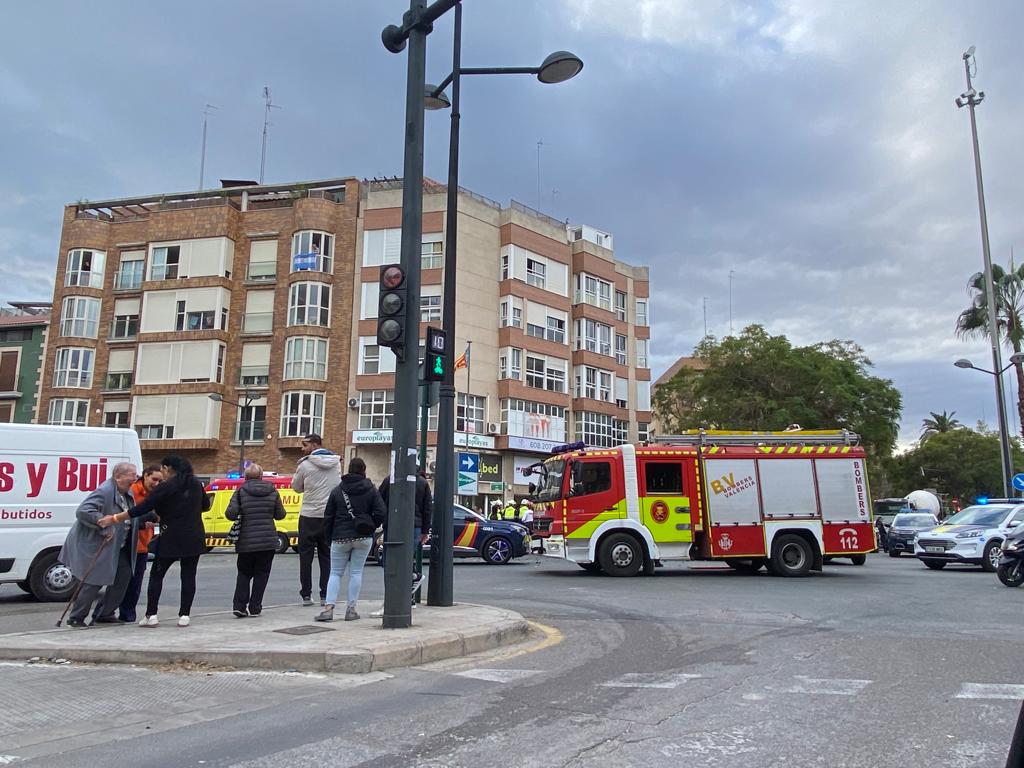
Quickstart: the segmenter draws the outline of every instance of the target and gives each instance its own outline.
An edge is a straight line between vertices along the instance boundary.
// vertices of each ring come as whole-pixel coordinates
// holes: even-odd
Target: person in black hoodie
[[[236,617],[259,616],[262,610],[262,601],[270,576],[274,557],[278,544],[278,539],[275,521],[285,519],[286,513],[279,492],[273,484],[262,479],[263,471],[260,465],[254,463],[246,467],[244,474],[245,480],[232,496],[225,512],[226,519],[240,521],[240,531],[235,546],[237,557],[237,571],[236,586],[233,599],[233,612]]]
[[[324,610],[314,618],[322,622],[331,621],[343,578],[347,569],[349,574],[345,617],[346,621],[359,619],[356,606],[360,590],[364,566],[372,544],[373,530],[361,533],[357,528],[356,521],[370,516],[375,526],[383,524],[387,511],[379,493],[371,481],[366,478],[366,465],[363,459],[356,457],[350,461],[347,474],[342,477],[341,484],[333,489],[328,499],[324,514],[324,533],[331,546],[331,568]]]

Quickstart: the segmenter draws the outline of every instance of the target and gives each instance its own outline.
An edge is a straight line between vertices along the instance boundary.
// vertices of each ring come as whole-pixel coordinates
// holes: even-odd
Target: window
[[[269,387],[270,358],[271,344],[243,344],[239,378],[239,385],[245,387]]]
[[[456,431],[472,434],[481,434],[485,433],[486,398],[469,394],[459,393],[458,398],[456,424]]]
[[[584,441],[586,445],[596,447],[613,447],[625,443],[627,438],[627,422],[605,414],[581,411],[576,413],[576,439]]]
[[[110,338],[115,339],[130,339],[136,337],[138,333],[139,319],[139,314],[132,315],[115,315],[111,328]]]
[[[401,228],[396,228],[377,230],[364,230],[363,266],[380,266],[384,264],[398,263],[400,259],[401,241]]]
[[[234,437],[235,441],[261,442],[265,439],[266,413],[266,404],[251,404],[247,406],[243,406],[238,409],[238,419]]]
[[[291,337],[286,340],[284,371],[284,379],[305,379],[326,380],[327,354],[327,340],[315,337]]]
[[[392,429],[395,403],[393,390],[371,390],[360,392],[359,428],[364,430],[381,429]]]
[[[606,461],[584,461],[573,462],[572,469],[572,479],[571,492],[573,496],[581,496],[599,493],[610,490],[612,485],[611,463]]]
[[[636,368],[648,368],[648,355],[649,341],[645,339],[636,339]]]
[[[640,411],[651,411],[651,385],[650,381],[637,381],[636,384],[637,397],[636,408]]]
[[[532,337],[544,339],[545,337],[545,328],[542,326],[534,324],[528,322],[526,328],[527,335]]]
[[[542,262],[528,258],[526,259],[527,271],[527,284],[543,289],[546,287],[546,265]]]
[[[61,348],[57,350],[55,358],[53,386],[58,387],[90,388],[92,384],[92,379],[94,360],[94,350],[82,348]]]
[[[541,389],[545,388],[546,359],[534,357],[527,355],[526,362],[526,380],[527,386]]]
[[[508,379],[521,380],[522,374],[521,368],[522,364],[522,350],[515,348],[507,348],[502,350],[499,356],[499,379]]]
[[[616,377],[615,382],[615,400],[616,406],[623,409],[628,408],[629,390],[629,383],[627,379],[619,377]]]
[[[421,323],[440,322],[442,317],[441,302],[441,295],[436,296],[421,295],[420,299],[421,313]]]
[[[585,319],[576,320],[576,348],[585,350],[607,356],[612,354],[611,348],[612,330],[610,326],[593,320]]]
[[[280,433],[282,437],[294,437],[312,433],[322,434],[323,426],[324,393],[311,392],[289,392],[284,394],[282,401],[281,422]]]
[[[86,426],[89,401],[77,399],[51,399],[49,409],[49,424],[65,426]]]
[[[293,234],[291,272],[310,270],[331,273],[333,265],[333,248],[334,240],[333,236],[325,232],[317,231],[300,231]]]
[[[624,292],[616,290],[615,293],[615,312],[617,320],[624,322],[627,320],[627,294]]]
[[[220,330],[225,331],[227,330],[228,322],[228,316],[229,312],[226,307],[221,307],[220,324]]]
[[[546,339],[561,344],[565,344],[565,329],[566,321],[560,318],[548,317],[547,322]]]
[[[576,290],[575,303],[586,303],[607,310],[611,310],[611,296],[612,288],[611,283],[583,273],[578,273],[576,280]]]
[[[126,410],[122,411],[110,411],[104,413],[104,417],[103,426],[110,428],[129,428],[129,412]]]
[[[246,273],[246,280],[257,282],[272,281],[276,278],[277,264],[277,250],[278,244],[276,240],[260,240],[251,242],[249,260]]]
[[[575,397],[595,399],[611,403],[612,382],[613,376],[611,372],[587,366],[580,366],[576,368]]]
[[[615,339],[615,358],[617,363],[621,365],[627,365],[627,338],[626,335],[616,334]]]
[[[144,251],[131,251],[121,253],[119,271],[115,274],[114,285],[114,291],[136,290],[140,288],[143,280],[144,272]]]
[[[358,373],[371,375],[373,374],[394,373],[397,361],[391,349],[378,347],[376,337],[361,337],[360,342],[360,353]]]
[[[501,430],[503,434],[557,441],[566,441],[566,409],[558,406],[518,399],[506,399],[501,401]]]
[[[132,384],[133,375],[132,372],[108,372],[102,388],[106,391],[124,391],[129,390]]]
[[[213,310],[184,312],[185,302],[178,302],[178,309],[176,315],[176,331],[190,331],[213,330],[215,326],[215,311]]]
[[[327,284],[302,282],[293,284],[290,289],[289,296],[288,325],[306,325],[329,326],[330,310],[330,288]]]
[[[100,309],[100,303],[98,299],[78,297],[68,297],[63,300],[61,318],[60,335],[74,337],[97,338]]]
[[[421,269],[433,269],[440,268],[443,263],[443,246],[440,233],[424,234],[421,249]]]
[[[79,249],[70,250],[67,260],[65,286],[76,286],[98,288],[103,287],[105,253],[98,251]]]
[[[636,309],[636,326],[648,326],[648,301],[645,299],[636,299],[635,305]]]
[[[170,425],[144,425],[140,424],[135,427],[141,441],[143,440],[173,439],[174,433],[174,426]]]
[[[150,280],[170,280],[178,278],[180,255],[180,245],[153,248],[150,269]]]
[[[510,254],[506,252],[501,255],[501,262],[500,277],[501,281],[509,279],[511,272],[511,263]]]
[[[641,442],[646,442],[650,440],[650,422],[638,422],[638,440]]]
[[[645,464],[644,471],[645,484],[647,495],[681,495],[683,491],[683,484],[682,465],[677,462],[669,463],[651,463]]]
[[[216,373],[216,377],[215,381],[218,383],[223,383],[223,371],[224,367],[225,345],[219,345],[217,352]]]
[[[33,329],[12,329],[7,331],[0,330],[0,342],[29,341],[32,339],[33,333]]]

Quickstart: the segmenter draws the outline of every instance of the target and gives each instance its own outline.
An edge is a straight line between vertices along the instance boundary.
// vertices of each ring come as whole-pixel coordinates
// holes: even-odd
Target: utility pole
[[[265,86],[263,90],[263,97],[265,101],[265,118],[263,126],[260,174],[259,181],[262,185],[264,181],[265,165],[267,149],[268,135],[268,127],[271,125],[270,120],[270,110],[283,108],[278,105],[273,104],[269,86]]]
[[[201,147],[201,161],[199,177],[199,184],[198,189],[202,191],[204,182],[205,160],[207,137],[207,123],[208,117],[211,113],[211,110],[217,110],[216,106],[210,104],[206,104],[202,114],[203,114],[202,142]]]
[[[962,56],[968,89],[955,100],[958,107],[968,106],[971,128],[984,264],[986,300],[996,393],[998,423],[999,428],[1004,492],[1007,498],[1014,496],[1010,481],[1014,473],[1010,449],[1003,387],[1000,342],[988,227],[975,108],[983,101],[985,94],[974,89],[971,77],[976,74],[975,47],[971,46]]]

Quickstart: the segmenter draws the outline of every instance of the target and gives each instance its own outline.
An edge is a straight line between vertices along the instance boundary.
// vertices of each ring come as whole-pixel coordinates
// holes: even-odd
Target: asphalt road
[[[618,579],[589,575],[572,565],[532,556],[501,568],[465,560],[456,564],[456,599],[518,609],[539,625],[536,638],[516,649],[366,677],[147,669],[114,666],[6,664],[0,667],[0,754],[52,768],[104,766],[122,762],[170,767],[371,766],[654,766],[1002,766],[1024,692],[1024,644],[1020,633],[1023,590],[1009,590],[978,569],[927,570],[916,561],[873,555],[862,568],[837,561],[807,580],[741,576],[724,570],[665,567],[654,578]],[[230,607],[233,557],[213,554],[202,561],[195,621],[206,611]],[[57,606],[35,604],[7,586],[0,588],[0,633],[51,626]],[[297,600],[294,555],[277,560],[267,604]],[[381,569],[369,566],[363,596],[377,599],[382,593]]]

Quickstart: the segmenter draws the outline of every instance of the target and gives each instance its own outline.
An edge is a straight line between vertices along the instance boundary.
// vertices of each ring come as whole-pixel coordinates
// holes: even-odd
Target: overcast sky
[[[531,77],[467,78],[463,84],[461,184],[504,203],[511,199],[614,233],[617,257],[651,267],[654,374],[691,349],[704,332],[704,296],[709,333],[729,333],[729,272],[734,270],[732,324],[736,329],[756,321],[800,344],[835,338],[854,339],[904,394],[903,441],[914,439],[928,411],[954,410],[964,422],[995,418],[992,377],[951,366],[959,356],[991,364],[984,342],[962,342],[953,336],[954,319],[968,301],[965,284],[982,261],[968,116],[952,100],[965,89],[961,52],[977,45],[977,86],[988,94],[979,115],[993,258],[1005,264],[1014,245],[1024,259],[1021,215],[1024,106],[1024,54],[1019,43],[1024,7],[1020,2],[870,2],[814,0],[465,0],[463,66],[534,65],[553,49],[570,49],[586,61],[582,75],[566,84],[545,87]],[[207,187],[220,178],[258,178],[263,115],[262,88],[270,85],[275,103],[266,177],[269,183],[338,176],[401,175],[405,56],[386,52],[379,31],[409,7],[403,0],[292,2],[40,2],[8,5],[0,31],[0,301],[50,299],[63,204],[77,200],[194,189],[198,183],[202,111],[207,103],[220,107],[210,121],[206,168]],[[427,113],[426,175],[446,178],[447,114]],[[428,79],[440,81],[450,69],[451,19],[445,18],[429,38]]]

